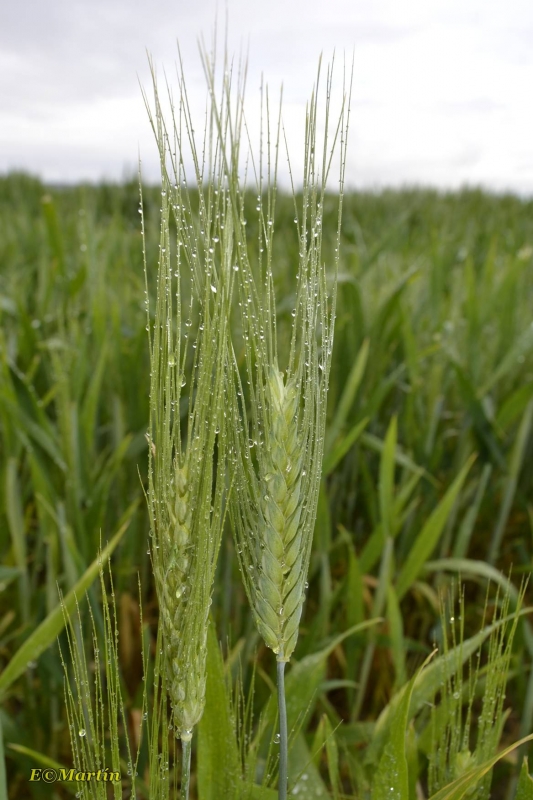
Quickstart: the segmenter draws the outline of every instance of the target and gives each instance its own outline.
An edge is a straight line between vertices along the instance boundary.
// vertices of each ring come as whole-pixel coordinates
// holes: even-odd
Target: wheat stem
[[[181,800],[189,800],[190,776],[192,742],[192,736],[189,738],[182,737],[182,762],[181,785]]]
[[[278,797],[279,800],[286,800],[287,796],[288,772],[288,741],[287,718],[284,675],[286,661],[282,660],[277,660],[277,684],[278,696],[280,749],[279,764]]]

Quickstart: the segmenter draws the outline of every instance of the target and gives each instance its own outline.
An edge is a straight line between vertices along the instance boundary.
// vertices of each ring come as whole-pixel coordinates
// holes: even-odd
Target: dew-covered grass
[[[531,570],[531,469],[533,394],[533,202],[474,191],[449,194],[414,190],[344,194],[335,336],[330,373],[322,481],[298,642],[286,674],[290,792],[300,797],[377,797],[394,771],[397,798],[446,797],[441,787],[475,769],[533,729],[532,633],[524,613],[506,650],[522,579]],[[3,751],[9,798],[50,797],[51,788],[27,781],[44,756],[65,767],[72,765],[69,721],[88,731],[65,702],[62,663],[55,639],[61,629],[58,585],[65,599],[76,586],[82,620],[71,603],[71,647],[84,651],[93,690],[110,626],[93,565],[100,546],[122,531],[112,558],[113,592],[106,576],[107,597],[116,604],[121,700],[116,701],[118,737],[129,736],[131,759],[120,749],[125,787],[138,744],[137,797],[149,797],[154,742],[163,742],[163,769],[151,793],[178,790],[180,755],[164,699],[152,697],[158,611],[150,557],[149,519],[142,487],[148,488],[149,355],[137,179],[117,186],[46,187],[26,175],[0,178],[0,639]],[[275,797],[277,771],[275,659],[256,632],[242,582],[229,526],[222,539],[211,609],[213,627],[207,641],[206,705],[193,749],[191,797]],[[272,255],[279,348],[289,347],[299,245],[292,197],[278,190]],[[481,797],[513,798],[527,744],[494,765],[491,790],[480,772]],[[158,263],[161,187],[142,187],[147,263]],[[322,258],[332,265],[336,246],[337,196],[326,194],[323,207]],[[244,196],[250,259],[257,258],[256,193]],[[452,585],[465,587],[463,603],[442,615],[439,597],[450,597]],[[100,658],[95,657],[84,594],[88,585]],[[509,674],[504,698],[490,661]],[[491,726],[490,748],[478,746],[478,732]],[[448,742],[447,758],[435,763],[436,742]],[[510,615],[505,639],[494,638],[504,615]],[[443,633],[452,616],[460,618],[461,631]],[[148,272],[148,294],[155,302],[156,274]],[[416,680],[410,683],[436,644],[439,649]],[[70,650],[64,629],[59,635],[65,661]],[[494,725],[487,720],[492,698],[499,715]],[[179,414],[186,427],[189,407],[180,399]],[[138,573],[142,584],[143,617],[139,615]],[[191,191],[192,214],[199,208],[199,195]],[[235,342],[243,334],[235,313]],[[245,352],[236,347],[236,360],[242,367]],[[523,772],[520,791],[531,791]],[[251,788],[263,781],[272,791]]]

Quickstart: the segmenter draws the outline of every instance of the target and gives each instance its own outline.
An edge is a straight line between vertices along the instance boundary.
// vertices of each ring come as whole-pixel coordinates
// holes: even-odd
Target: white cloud
[[[369,0],[291,1],[272,0],[266,5],[243,0],[229,0],[231,51],[249,42],[250,62],[248,95],[256,98],[262,70],[275,94],[284,81],[284,116],[294,162],[298,161],[305,104],[313,84],[319,52],[329,58],[336,47],[338,67],[344,50],[355,58],[353,109],[348,181],[361,186],[420,182],[450,187],[466,182],[533,193],[533,109],[529,100],[533,83],[533,3],[512,0],[502,4],[493,0]],[[205,93],[196,40],[201,33],[210,43],[216,0],[154,0],[134,5],[122,0],[23,0],[17,4],[4,4],[0,16],[0,171],[21,167],[42,175],[47,180],[122,178],[125,169],[134,171],[140,147],[147,176],[155,179],[157,159],[138,83],[150,84],[145,48],[153,53],[161,77],[163,64],[173,82],[177,38],[181,44],[190,93],[201,115]],[[219,12],[219,28],[224,29],[224,11]]]

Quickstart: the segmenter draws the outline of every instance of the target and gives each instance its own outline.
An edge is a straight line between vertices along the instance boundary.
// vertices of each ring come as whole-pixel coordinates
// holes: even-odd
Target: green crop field
[[[528,613],[513,615],[531,600],[531,588],[520,589],[531,572],[533,549],[533,201],[472,191],[444,194],[422,189],[345,194],[341,237],[335,339],[331,365],[322,478],[300,636],[286,676],[289,735],[289,794],[304,798],[392,798],[533,797],[525,771],[515,792],[528,743],[505,754],[489,773],[498,752],[533,732],[533,631]],[[9,798],[130,797],[134,779],[137,798],[149,798],[150,730],[142,719],[152,712],[153,659],[157,654],[158,601],[152,572],[147,504],[150,371],[138,182],[117,185],[49,187],[21,173],[0,177],[0,798],[7,784]],[[276,797],[275,659],[256,631],[243,587],[228,518],[222,535],[212,601],[205,712],[193,743],[191,797],[202,799]],[[72,767],[72,740],[88,740],[76,693],[66,702],[64,674],[85,659],[87,683],[78,675],[86,702],[105,663],[102,642],[113,642],[119,637],[109,661],[114,675],[101,678],[104,693],[121,688],[114,724],[103,722],[103,741],[129,738],[131,753],[121,744],[122,785],[113,796],[101,785],[29,781],[31,769]],[[298,248],[292,196],[277,197],[272,258],[279,338],[285,342],[295,301]],[[160,237],[160,186],[143,188],[149,297],[154,298]],[[336,247],[337,197],[325,195],[322,252],[328,269]],[[258,240],[253,195],[249,196],[248,252],[253,259]],[[179,764],[167,742],[167,792],[179,785]],[[98,551],[111,543],[110,569],[99,579]],[[477,790],[459,779],[476,770]],[[413,685],[412,680],[436,646],[438,650]],[[71,624],[66,626],[59,595],[69,608]],[[400,782],[385,792],[392,773]]]

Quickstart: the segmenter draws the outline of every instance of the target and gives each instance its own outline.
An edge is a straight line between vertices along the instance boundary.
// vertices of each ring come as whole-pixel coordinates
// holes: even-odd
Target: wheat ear
[[[267,136],[268,186],[264,193],[260,166],[258,181],[258,211],[260,235],[260,268],[250,262],[245,246],[238,249],[238,282],[247,380],[240,377],[237,358],[233,355],[235,387],[231,456],[236,488],[229,506],[244,583],[259,632],[277,657],[280,730],[279,799],[283,800],[287,793],[287,725],[284,689],[284,667],[295,649],[305,593],[322,467],[328,383],[333,340],[346,139],[350,105],[345,92],[331,151],[340,143],[340,185],[337,234],[330,289],[322,256],[322,225],[326,182],[331,162],[328,138],[332,74],[329,68],[326,85],[325,133],[319,158],[317,144],[317,92],[313,92],[306,119],[304,182],[301,209],[294,195],[299,247],[299,261],[296,298],[286,372],[279,370],[274,289],[272,268],[277,157],[281,124],[279,117],[275,159],[271,157],[267,98]],[[241,196],[232,197],[235,224],[242,242],[246,239],[243,202]]]
[[[302,513],[302,472],[304,456],[298,429],[298,413],[299,398],[297,385],[294,379],[285,386],[282,375],[276,367],[272,367],[266,386],[266,403],[270,410],[269,440],[260,467],[260,483],[264,491],[260,498],[258,521],[258,541],[259,549],[254,558],[258,568],[257,585],[256,622],[265,641],[283,660],[287,660],[294,648],[303,601],[303,569],[304,549],[302,540],[303,530],[300,524]]]
[[[164,668],[162,682],[169,693],[176,736],[182,740],[182,799],[189,796],[191,738],[205,706],[206,668],[206,639],[214,578],[226,509],[226,475],[225,366],[232,274],[233,227],[223,197],[216,187],[221,184],[224,168],[215,125],[207,119],[202,150],[214,154],[208,166],[198,157],[184,78],[181,75],[178,113],[168,92],[173,122],[167,129],[153,70],[155,112],[146,103],[159,150],[161,170],[161,227],[154,320],[147,316],[151,359],[148,504],[152,540],[151,555],[159,604]],[[198,191],[199,208],[193,210],[184,167],[186,144],[194,166],[194,186]],[[148,273],[145,254],[146,295],[148,299]]]

